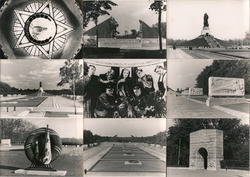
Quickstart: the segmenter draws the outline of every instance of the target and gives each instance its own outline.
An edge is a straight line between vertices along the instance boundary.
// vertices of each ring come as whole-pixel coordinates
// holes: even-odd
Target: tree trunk
[[[162,51],[162,38],[161,23],[161,12],[162,14],[161,4],[159,4],[159,10],[158,21],[158,25],[159,39],[159,43],[160,51]]]

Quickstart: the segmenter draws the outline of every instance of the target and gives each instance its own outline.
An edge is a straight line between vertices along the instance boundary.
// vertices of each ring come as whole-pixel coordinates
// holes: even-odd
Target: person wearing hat
[[[144,117],[145,111],[146,105],[147,107],[147,102],[145,96],[143,96],[142,91],[140,84],[135,84],[133,88],[134,99],[132,100],[131,104],[133,107],[133,111],[136,118],[139,118]]]
[[[108,83],[110,84],[106,84],[105,92],[100,95],[98,99],[96,104],[95,115],[98,118],[113,118],[115,110],[117,110],[119,108],[123,108],[124,106],[125,105],[121,104],[117,106],[115,100],[116,102],[116,99],[114,95],[114,84],[112,83]]]

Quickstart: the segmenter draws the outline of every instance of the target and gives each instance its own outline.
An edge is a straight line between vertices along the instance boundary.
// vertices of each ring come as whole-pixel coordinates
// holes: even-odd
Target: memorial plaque
[[[244,96],[245,92],[244,81],[244,79],[240,78],[235,78],[217,77],[209,77],[209,96]]]
[[[189,88],[189,95],[203,95],[203,88]]]

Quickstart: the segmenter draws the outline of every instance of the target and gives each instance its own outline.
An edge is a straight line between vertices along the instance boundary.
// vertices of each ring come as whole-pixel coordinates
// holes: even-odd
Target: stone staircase
[[[217,40],[212,36],[204,36],[206,35],[203,36],[206,41],[207,41],[208,45],[212,48],[220,48],[221,46]]]

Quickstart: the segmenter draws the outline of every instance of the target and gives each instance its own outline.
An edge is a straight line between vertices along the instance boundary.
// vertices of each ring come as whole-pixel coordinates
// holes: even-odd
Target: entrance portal
[[[223,160],[223,131],[214,129],[204,129],[194,132],[190,133],[190,153],[189,164],[189,168],[195,169],[199,169],[216,170],[220,169],[220,161]]]
[[[203,158],[204,164],[203,162],[204,166],[204,169],[207,169],[207,159],[208,153],[206,149],[204,148],[200,148],[198,151],[198,152]]]

